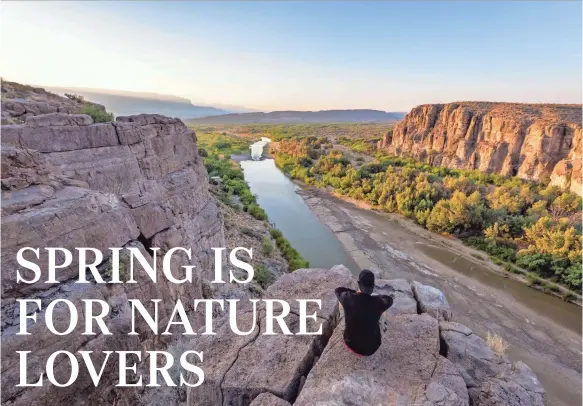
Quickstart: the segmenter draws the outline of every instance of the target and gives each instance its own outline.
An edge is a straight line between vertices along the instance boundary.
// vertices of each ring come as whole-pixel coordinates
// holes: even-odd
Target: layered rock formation
[[[104,106],[98,104],[80,100],[61,97],[42,88],[38,88],[13,82],[3,80],[1,87],[2,99],[1,103],[2,113],[2,124],[6,124],[23,123],[27,117],[43,114],[56,113],[63,113],[72,114],[79,113],[85,104],[90,104],[100,109],[105,110]]]
[[[31,351],[28,362],[31,381],[43,371],[46,359],[53,351],[66,350],[75,353],[80,350],[158,350],[167,348],[170,339],[166,336],[154,336],[141,317],[136,320],[140,337],[127,336],[131,325],[128,299],[138,299],[149,305],[151,299],[161,299],[159,314],[163,324],[179,297],[196,320],[192,307],[194,299],[202,297],[202,271],[212,271],[212,247],[225,247],[222,216],[208,190],[207,174],[197,150],[195,135],[180,120],[154,115],[119,117],[116,122],[94,124],[89,116],[54,112],[36,115],[28,111],[25,124],[2,125],[2,350],[2,403],[18,405],[75,404],[120,404],[120,393],[115,393],[111,380],[117,375],[115,362],[109,363],[99,387],[95,389],[87,371],[82,370],[75,384],[65,388],[56,388],[48,384],[34,388],[17,387],[19,376],[19,357],[16,351]],[[178,255],[173,258],[172,268],[177,277],[183,275],[181,265],[196,265],[197,277],[191,284],[171,284],[158,269],[158,283],[152,283],[141,268],[137,270],[137,285],[74,284],[78,275],[77,256],[70,266],[57,270],[58,284],[43,283],[47,280],[47,255],[43,247],[63,247],[75,253],[75,247],[94,247],[107,254],[108,247],[136,246],[150,259],[150,247],[160,247],[159,255],[174,247],[192,248],[193,258]],[[48,330],[43,317],[47,304],[56,298],[69,299],[81,310],[82,299],[99,299],[107,301],[112,310],[105,320],[114,336],[81,336],[84,325],[82,319],[71,334],[57,337]],[[23,247],[41,247],[41,260],[28,258],[40,265],[43,275],[37,284],[16,283],[16,252]],[[32,335],[17,335],[19,324],[19,310],[14,301],[20,298],[36,298],[41,300],[43,310],[29,329]],[[66,330],[70,316],[66,306],[56,306],[57,330]],[[69,371],[68,362],[62,362],[55,371],[56,380],[66,383]],[[106,260],[98,267],[103,275],[109,271],[110,264]],[[53,105],[42,111],[59,108]]]
[[[416,107],[379,142],[379,146],[396,155],[411,156],[421,160],[428,160],[431,164],[453,168],[474,169],[486,172],[517,176],[524,179],[548,181],[581,195],[582,173],[582,118],[580,105],[546,105],[476,102],[460,102],[445,104],[423,105]]]
[[[2,126],[2,258],[2,404],[31,406],[51,404],[92,405],[166,404],[270,406],[328,404],[374,404],[457,405],[542,405],[543,389],[528,367],[520,363],[512,366],[506,357],[494,354],[483,340],[463,326],[451,322],[452,313],[443,294],[435,288],[402,280],[378,280],[377,291],[393,295],[395,303],[382,321],[383,345],[373,357],[360,358],[347,353],[342,342],[343,319],[333,292],[337,286],[354,287],[354,279],[344,266],[326,270],[301,270],[283,276],[264,292],[264,297],[289,301],[293,307],[286,324],[297,332],[298,310],[292,305],[297,298],[322,298],[319,322],[324,323],[322,336],[265,336],[262,316],[250,336],[237,336],[229,329],[227,315],[217,318],[215,325],[219,335],[170,342],[180,336],[154,335],[140,316],[136,319],[139,336],[128,336],[131,326],[129,299],[138,299],[146,305],[150,299],[159,299],[159,325],[165,325],[176,300],[180,298],[191,320],[200,321],[191,307],[194,299],[209,296],[246,298],[249,293],[228,287],[208,292],[205,273],[211,269],[211,247],[225,247],[224,219],[208,190],[207,174],[198,155],[195,135],[179,120],[152,114],[117,118],[116,122],[95,124],[90,117],[68,109],[69,100],[37,90],[31,99],[2,99],[2,107],[8,115]],[[102,351],[168,350],[177,356],[190,349],[204,352],[205,384],[186,393],[183,388],[168,392],[115,387],[119,366],[113,357],[107,364],[97,389],[83,366],[74,385],[59,388],[46,384],[41,387],[19,387],[19,351],[28,351],[28,379],[36,379],[44,371],[46,359],[55,351],[95,351],[95,365],[103,363]],[[197,277],[191,284],[171,284],[158,272],[158,282],[153,284],[138,265],[135,285],[74,284],[78,273],[76,257],[71,265],[57,271],[58,284],[46,284],[47,254],[41,250],[40,260],[27,258],[39,264],[43,275],[37,284],[16,283],[16,251],[25,247],[62,247],[74,252],[76,247],[94,247],[106,253],[109,247],[137,247],[148,260],[154,247],[160,247],[159,255],[174,247],[192,248],[193,257],[175,256],[172,267],[179,277],[182,265],[196,265]],[[84,299],[106,300],[112,310],[104,320],[113,335],[81,335],[85,320],[80,319],[74,332],[60,337],[51,333],[43,320],[47,304],[58,298],[68,299],[80,310]],[[15,299],[40,299],[42,310],[28,327],[30,335],[18,335],[20,310]],[[65,306],[56,306],[53,317],[57,331],[65,331],[71,316]],[[57,363],[54,373],[56,380],[63,383],[69,378],[69,362]],[[237,326],[244,331],[253,327],[252,313],[242,308]],[[98,267],[103,276],[111,270],[107,257]],[[143,364],[139,364],[138,374],[148,377]],[[36,307],[31,305],[26,313],[35,313]],[[259,233],[259,227],[249,227],[249,231]],[[16,120],[25,123],[3,125]],[[236,239],[227,229],[227,238]]]
[[[383,340],[380,349],[371,357],[359,357],[347,351],[342,340],[343,318],[333,291],[338,286],[354,287],[354,279],[347,268],[339,266],[330,269],[302,269],[281,278],[265,291],[265,297],[282,299],[292,303],[298,298],[318,298],[323,301],[319,319],[323,326],[323,336],[266,335],[261,315],[266,311],[261,307],[254,327],[250,310],[239,318],[239,328],[244,331],[254,329],[249,336],[237,336],[228,329],[226,316],[218,321],[218,335],[197,340],[197,347],[204,351],[207,362],[205,382],[201,386],[187,389],[187,405],[280,406],[292,404],[301,406],[326,405],[475,405],[543,406],[544,391],[531,370],[522,363],[512,365],[506,357],[494,353],[483,340],[466,327],[450,320],[452,313],[442,292],[432,287],[403,280],[377,280],[376,292],[394,295],[394,305],[381,321]],[[285,320],[293,333],[297,331],[297,311],[293,308]]]

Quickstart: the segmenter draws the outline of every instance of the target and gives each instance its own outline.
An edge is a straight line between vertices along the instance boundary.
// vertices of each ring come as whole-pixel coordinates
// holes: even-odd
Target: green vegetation
[[[203,125],[195,125],[194,128],[197,133],[202,132],[208,133],[217,132],[223,132],[227,131],[247,138],[257,138],[261,136],[266,136],[270,138],[274,141],[279,141],[285,139],[311,137],[338,137],[348,139],[358,138],[369,141],[372,139],[378,140],[392,128],[394,124],[388,123],[309,123],[305,124],[258,124],[236,125],[219,125],[215,126]]]
[[[221,179],[219,187],[223,193],[223,198],[225,203],[239,207],[242,206],[243,210],[260,220],[267,220],[267,215],[263,209],[257,204],[256,197],[252,194],[248,185],[244,178],[242,170],[237,163],[226,159],[222,159],[215,155],[210,155],[203,159],[210,178],[217,177]]]
[[[199,154],[202,156],[215,155],[224,155],[225,158],[229,159],[231,154],[241,154],[249,152],[250,144],[248,140],[224,133],[218,132],[208,128],[207,131],[199,130],[196,132],[197,136],[197,143],[199,150]]]
[[[357,137],[353,138],[347,137],[341,137],[338,139],[338,143],[347,147],[356,152],[372,155],[376,152],[378,142],[382,139],[382,136],[375,137]]]
[[[82,114],[86,114],[92,117],[92,118],[95,123],[99,123],[110,122],[114,120],[114,116],[113,113],[109,113],[105,110],[94,104],[87,103],[82,107],[81,112]]]
[[[129,255],[125,253],[120,253],[119,258],[119,280],[123,281],[127,281],[127,274],[128,266],[130,263],[131,259]],[[103,275],[106,280],[110,280],[113,276],[113,264],[111,256],[107,263],[107,268]]]
[[[266,237],[264,237],[263,240],[262,251],[264,255],[268,256],[268,257],[272,255],[274,248],[274,247],[270,239]]]
[[[104,107],[85,101],[82,95],[73,94],[69,93],[65,93],[65,96],[69,99],[73,101],[83,105],[80,112],[82,114],[86,114],[92,117],[94,123],[101,123],[114,121],[114,117],[113,113],[108,113]]]
[[[266,289],[274,280],[274,276],[264,264],[259,264],[254,267],[254,279],[262,288]]]
[[[467,244],[484,251],[511,272],[520,272],[521,268],[531,273],[530,283],[550,290],[557,289],[544,285],[540,278],[548,279],[576,290],[581,288],[581,261],[582,247],[581,224],[581,197],[553,186],[549,186],[494,174],[432,166],[412,159],[377,153],[375,161],[356,168],[342,152],[331,148],[328,138],[306,137],[281,140],[275,154],[276,164],[291,177],[318,187],[331,187],[340,194],[366,202],[382,211],[400,213],[431,231],[458,236]],[[364,148],[360,139],[341,141],[355,150]]]
[[[309,267],[309,262],[305,260],[297,250],[293,248],[287,239],[283,235],[280,231],[274,228],[270,228],[270,235],[274,238],[278,247],[288,262],[290,271],[294,271],[301,268],[305,268]]]
[[[204,151],[203,159],[210,178],[216,177],[220,178],[219,187],[222,193],[220,197],[225,203],[236,208],[242,206],[243,210],[247,212],[257,219],[264,221],[268,220],[267,213],[258,205],[255,195],[252,194],[248,184],[244,179],[243,172],[239,164],[229,159],[231,153],[247,151],[250,143],[233,135],[221,134],[214,132],[202,132],[197,134],[199,151]],[[307,268],[309,264],[284,236],[280,231],[274,228],[270,228],[270,233],[283,256],[288,262],[290,272],[300,268]],[[262,251],[267,257],[272,254],[274,247],[270,239],[266,237],[263,241]],[[259,277],[256,273],[256,278],[259,284],[267,286],[271,281],[266,279],[265,274],[259,269]],[[265,271],[271,276],[270,271]],[[241,232],[246,233],[245,228]],[[252,233],[252,229],[247,231]]]

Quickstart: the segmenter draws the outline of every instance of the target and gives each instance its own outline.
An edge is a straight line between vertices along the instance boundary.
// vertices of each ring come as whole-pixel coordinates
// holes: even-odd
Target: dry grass
[[[495,333],[488,332],[487,335],[486,341],[491,350],[500,355],[504,355],[509,346],[509,345],[502,337]]]

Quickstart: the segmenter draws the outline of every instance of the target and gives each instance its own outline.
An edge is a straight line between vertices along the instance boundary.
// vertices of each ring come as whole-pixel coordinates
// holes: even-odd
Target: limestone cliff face
[[[194,133],[179,120],[157,115],[118,117],[116,122],[94,124],[89,116],[63,113],[35,114],[28,110],[24,124],[2,125],[2,280],[2,403],[16,405],[77,404],[112,404],[119,400],[119,394],[113,394],[113,383],[108,383],[109,376],[114,377],[117,366],[113,362],[104,373],[105,380],[95,389],[88,374],[83,372],[73,386],[58,389],[49,385],[32,388],[17,387],[19,376],[19,359],[16,351],[29,351],[29,373],[38,377],[48,356],[55,351],[64,349],[74,353],[80,350],[162,350],[169,344],[164,336],[154,336],[144,323],[138,325],[139,337],[127,336],[131,325],[128,299],[140,299],[144,304],[155,298],[161,300],[161,320],[167,320],[173,305],[179,297],[185,305],[192,306],[194,299],[202,297],[201,275],[191,284],[170,284],[158,269],[158,283],[150,282],[143,270],[138,269],[138,284],[107,286],[95,284],[74,284],[79,272],[76,260],[69,267],[58,270],[59,285],[45,284],[48,275],[44,274],[40,282],[31,285],[16,283],[16,253],[22,247],[64,247],[75,253],[75,247],[94,247],[107,254],[109,247],[136,246],[148,257],[150,247],[161,247],[160,255],[172,247],[192,248],[193,259],[177,256],[172,264],[178,278],[182,275],[180,265],[196,265],[195,271],[211,271],[212,247],[224,247],[223,218],[208,190],[207,173],[198,154]],[[65,336],[55,336],[45,327],[43,314],[47,304],[56,298],[70,299],[81,309],[83,299],[106,300],[112,309],[106,321],[114,336],[81,336],[84,323],[80,320],[75,331]],[[40,298],[43,311],[29,328],[31,335],[18,335],[19,313],[15,299]],[[55,309],[60,331],[64,330],[70,317],[66,307]],[[69,367],[66,361],[54,371],[58,381],[66,381]],[[37,262],[46,274],[46,251]],[[103,275],[110,266],[106,260],[98,267]]]
[[[582,173],[581,169],[582,125],[581,105],[546,105],[476,102],[461,102],[445,104],[423,105],[416,107],[388,134],[379,143],[379,147],[397,155],[406,155],[425,160],[432,164],[454,168],[475,169],[486,172],[517,176],[524,179],[549,181],[563,188],[581,194]]]

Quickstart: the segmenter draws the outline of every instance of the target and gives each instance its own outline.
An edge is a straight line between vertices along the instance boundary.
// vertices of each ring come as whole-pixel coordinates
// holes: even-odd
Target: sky
[[[264,111],[369,108],[391,111],[407,111],[418,104],[472,100],[527,102],[582,103],[582,7],[580,1],[509,1],[313,2],[136,2],[78,2],[2,2],[0,9],[0,75],[5,79],[34,85],[83,87],[169,94],[187,98],[196,103],[237,105]]]

